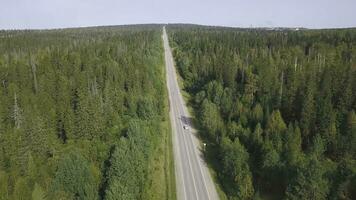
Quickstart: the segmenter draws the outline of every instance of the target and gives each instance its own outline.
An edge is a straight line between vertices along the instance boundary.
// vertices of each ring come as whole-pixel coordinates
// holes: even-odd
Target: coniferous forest
[[[136,25],[46,30],[18,30],[0,31],[0,200],[112,199],[175,199],[175,185],[166,87],[161,25]],[[203,142],[207,143],[204,155],[215,179],[221,199],[356,199],[356,29],[303,30],[281,29],[275,30],[226,28],[189,25],[168,25],[167,29],[182,87],[194,117],[193,121]]]
[[[69,199],[172,199],[166,188],[170,181],[167,175],[170,165],[165,148],[169,136],[164,66],[162,50],[161,25],[145,25],[143,26],[125,26],[48,30],[0,31],[0,192],[0,200],[12,199],[16,200]]]
[[[168,29],[178,71],[182,78],[184,90],[188,93],[189,105],[194,109],[195,123],[200,130],[200,135],[207,144],[206,155],[209,164],[215,172],[217,181],[223,192],[222,198],[235,199],[356,199],[356,33],[356,29],[324,30],[290,30],[241,29],[178,25],[170,25]]]

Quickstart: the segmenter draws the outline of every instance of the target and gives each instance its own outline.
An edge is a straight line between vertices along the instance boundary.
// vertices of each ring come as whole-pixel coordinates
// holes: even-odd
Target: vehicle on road
[[[175,69],[171,50],[169,46],[168,37],[164,26],[162,36],[164,45],[167,77],[168,94],[170,101],[170,116],[172,127],[177,128],[176,131],[172,131],[173,140],[174,155],[177,183],[177,199],[182,199],[218,200],[219,198],[215,188],[214,182],[209,173],[209,170],[202,156],[200,149],[199,140],[189,129],[192,128],[188,110],[185,106],[184,100],[180,92]]]

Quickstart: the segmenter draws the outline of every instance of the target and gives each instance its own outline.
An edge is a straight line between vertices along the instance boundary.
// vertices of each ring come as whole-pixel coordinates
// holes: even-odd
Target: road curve
[[[170,117],[173,137],[172,138],[173,142],[177,193],[177,200],[218,200],[218,196],[214,184],[202,155],[201,151],[201,147],[197,137],[196,138],[196,133],[191,125],[190,117],[183,99],[179,88],[171,50],[169,44],[165,27],[163,27],[163,33],[162,37],[164,45],[167,84],[170,103]],[[184,129],[185,125],[189,129]]]

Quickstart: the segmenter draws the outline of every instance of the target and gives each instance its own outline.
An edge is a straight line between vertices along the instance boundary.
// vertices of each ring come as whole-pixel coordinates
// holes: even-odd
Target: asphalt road
[[[199,142],[195,131],[191,125],[190,117],[183,99],[178,85],[176,72],[174,67],[174,63],[165,28],[164,26],[162,36],[164,44],[167,84],[170,103],[170,115],[173,137],[174,158],[175,164],[175,169],[177,192],[177,200],[217,200],[218,196],[214,184],[202,155],[200,142]],[[184,125],[189,129],[183,129]]]

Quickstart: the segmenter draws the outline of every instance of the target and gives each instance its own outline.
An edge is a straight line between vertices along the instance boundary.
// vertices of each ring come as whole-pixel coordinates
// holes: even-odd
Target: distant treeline
[[[208,141],[207,157],[217,174],[220,184],[228,199],[356,199],[356,40],[356,29],[334,30],[309,30],[295,31],[289,30],[271,31],[265,30],[220,28],[193,26],[188,27],[171,25],[168,29],[178,70],[184,81],[184,89],[191,94],[190,104],[194,108],[197,124],[200,128],[201,136]]]
[[[148,173],[156,147],[165,133],[161,125],[166,118],[165,88],[161,35],[161,27],[157,25],[137,26],[107,27],[36,31],[0,31],[0,199],[32,199],[36,200],[49,199],[146,199],[147,189],[152,181]]]

